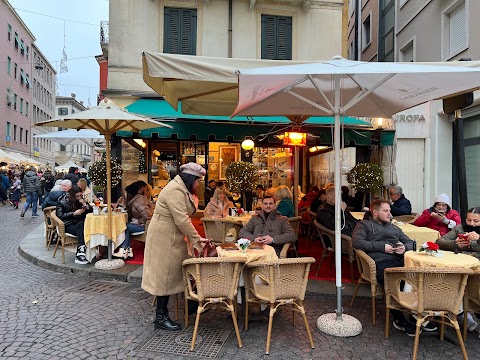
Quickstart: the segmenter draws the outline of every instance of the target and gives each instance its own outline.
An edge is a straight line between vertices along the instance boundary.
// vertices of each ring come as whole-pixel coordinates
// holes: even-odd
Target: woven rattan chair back
[[[56,228],[51,217],[51,212],[56,210],[56,206],[51,206],[43,209],[44,218],[45,230],[46,228],[45,235],[45,243],[48,251],[50,249],[50,245],[53,239],[56,235]]]
[[[460,268],[387,268],[385,272],[386,318],[385,338],[389,337],[390,310],[394,309],[417,314],[416,331],[413,354],[413,359],[416,359],[418,350],[420,329],[421,325],[427,320],[435,320],[441,324],[440,337],[443,341],[444,333],[444,324],[455,328],[464,358],[468,359],[461,332],[457,321],[457,317],[462,301],[469,274],[473,274],[471,270]],[[412,287],[412,291],[402,291],[401,286],[403,282],[408,284]]]
[[[59,245],[61,246],[62,256],[62,263],[65,263],[65,246],[70,245],[75,245],[76,247],[77,241],[77,237],[70,234],[66,234],[64,222],[58,218],[55,210],[50,212],[51,218],[55,224],[56,229],[58,237],[53,254],[53,257],[55,257]]]
[[[299,234],[302,217],[300,216],[295,216],[297,217],[292,217],[288,218],[289,222],[293,229],[295,233],[295,241],[291,244],[292,250],[296,258],[297,256],[298,258],[297,243],[298,245]]]
[[[480,313],[480,273],[477,269],[473,274],[469,276],[465,290],[463,302],[463,308],[465,313]],[[465,341],[467,337],[467,316],[464,316],[463,329],[463,337]]]
[[[314,224],[317,229],[319,236],[322,240],[322,244],[325,248],[322,254],[322,258],[327,256],[333,254],[335,250],[335,232],[327,228],[314,220]],[[343,234],[341,236],[341,252],[347,259],[350,264],[350,271],[352,287],[354,284],[353,262],[356,260],[351,237]],[[324,235],[329,238],[331,243],[331,249],[327,249],[325,246]],[[320,265],[317,270],[316,275],[317,276],[320,269]]]
[[[238,239],[238,235],[242,227],[242,223],[241,222],[225,219],[209,218],[205,217],[201,219],[204,226],[206,238],[211,239],[213,242],[218,244],[228,242],[234,242]]]
[[[376,266],[374,260],[363,251],[362,250],[354,249],[356,256],[357,263],[358,269],[360,276],[356,285],[353,296],[351,300],[350,305],[352,307],[358,293],[361,284],[370,284],[371,289],[372,305],[372,323],[375,327],[376,323],[376,296],[384,293],[383,286],[377,282],[376,271]]]
[[[244,258],[224,258],[213,257],[209,258],[194,258],[185,260],[182,264],[183,268],[183,277],[185,289],[185,326],[188,327],[188,299],[199,302],[191,346],[191,351],[193,351],[197,334],[200,317],[206,306],[212,304],[224,304],[226,308],[231,314],[237,338],[238,345],[241,349],[242,345],[236,318],[236,312],[233,303],[237,295],[239,279],[245,260]]]
[[[273,317],[279,306],[290,304],[294,306],[291,308],[294,312],[300,312],[303,318],[311,348],[314,348],[313,338],[312,338],[303,303],[311,264],[315,262],[315,258],[310,257],[303,258],[281,259],[270,261],[260,261],[247,264],[244,269],[246,300],[245,329],[248,330],[248,306],[249,302],[268,304],[270,305],[269,321],[267,337],[266,354],[269,354],[272,328]]]

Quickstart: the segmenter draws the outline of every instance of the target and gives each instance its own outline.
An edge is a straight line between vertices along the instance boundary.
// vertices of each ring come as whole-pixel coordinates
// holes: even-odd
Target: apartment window
[[[354,44],[353,40],[352,42],[350,42],[348,53],[348,58],[351,60],[355,60]]]
[[[17,72],[18,66],[16,62],[14,65],[14,79],[17,79]]]
[[[29,142],[29,138],[28,136],[29,132],[26,128],[25,133],[25,143],[27,146]]]
[[[19,138],[19,142],[22,143],[23,141],[23,129],[24,128],[20,127]]]
[[[394,61],[394,37],[395,15],[395,0],[380,0],[379,32],[379,44],[378,61],[386,62],[389,61]]]
[[[413,62],[415,61],[414,50],[414,41],[412,40],[405,46],[400,50],[400,59],[398,59],[402,62]]]
[[[27,89],[31,88],[30,87],[30,79],[28,74],[26,74],[25,77],[25,84]]]
[[[261,36],[261,55],[262,59],[281,60],[292,60],[292,17],[268,15],[261,15],[261,27],[262,31]]]
[[[20,72],[20,82],[23,86],[24,82],[24,71],[21,67]]]
[[[26,59],[28,62],[29,58],[29,46],[26,46],[25,57],[26,55]]]
[[[18,35],[15,31],[15,37],[14,44],[16,49],[18,49],[19,44]]]
[[[9,24],[8,25],[8,31],[7,38],[10,43],[11,41],[12,26]]]
[[[362,29],[362,50],[366,49],[370,44],[371,42],[371,16],[370,13],[364,21],[363,20]]]
[[[24,55],[25,51],[25,46],[24,41],[22,38],[20,41],[20,50],[22,55]]]
[[[465,0],[458,1],[451,7],[443,13],[443,30],[442,34],[443,42],[443,60],[448,60],[454,56],[467,49],[469,45],[468,32],[468,17],[466,11],[466,7]]]
[[[28,117],[29,107],[29,103],[27,100],[25,103],[25,116]]]
[[[6,125],[6,136],[10,136],[10,130],[11,126],[10,122],[7,122]]]
[[[68,115],[68,108],[60,107],[62,108],[58,108],[58,115]]]
[[[14,110],[18,109],[17,108],[17,94],[14,94]]]
[[[23,114],[23,98],[20,98],[20,113]]]
[[[196,55],[197,27],[197,9],[175,8],[164,7],[164,43],[163,52],[167,53],[189,55]]]
[[[11,58],[9,57],[7,57],[7,74],[11,75]]]
[[[13,141],[17,141],[17,125],[14,125],[13,130]]]

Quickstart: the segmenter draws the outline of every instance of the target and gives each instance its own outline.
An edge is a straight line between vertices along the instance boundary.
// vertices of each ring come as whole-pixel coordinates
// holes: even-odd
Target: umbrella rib
[[[313,85],[322,96],[324,100],[325,100],[332,110],[334,109],[334,108],[330,101],[327,97],[324,92],[318,85],[315,81],[314,77],[310,74],[307,75]]]
[[[182,101],[187,100],[194,98],[197,98],[210,95],[228,91],[236,89],[238,89],[238,85],[234,85],[236,86],[233,86],[216,90],[214,90],[198,94],[188,96],[184,97],[178,99],[178,101]]]
[[[318,104],[290,90],[289,89],[288,93],[309,104],[321,110],[322,110],[331,115],[334,115],[334,111]]]
[[[345,112],[368,95],[374,91],[380,86],[382,85],[395,75],[395,73],[391,73],[393,74],[389,74],[375,85],[371,88],[367,90],[350,75],[348,75],[352,81],[354,81],[361,89],[362,90],[350,100],[344,107],[344,112]]]
[[[137,127],[133,125],[136,121],[137,120],[124,120],[124,121],[116,123],[114,127],[112,127],[112,133],[113,133],[125,128],[125,127],[129,126],[133,129],[130,131],[136,132],[140,132],[140,129]]]
[[[101,126],[98,122],[97,119],[91,119],[89,120],[79,120],[83,127],[81,128],[93,128],[101,133],[105,132],[104,131]]]

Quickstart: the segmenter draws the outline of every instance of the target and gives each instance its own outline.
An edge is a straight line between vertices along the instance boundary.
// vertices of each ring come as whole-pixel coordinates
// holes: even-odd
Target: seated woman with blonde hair
[[[228,200],[227,196],[224,190],[220,189],[216,189],[213,196],[207,205],[204,212],[207,217],[227,217],[228,213],[230,207],[234,207],[234,204]]]
[[[293,202],[292,200],[293,196],[291,192],[288,187],[284,185],[277,186],[276,194],[276,198],[278,202],[276,210],[282,215],[288,217],[295,217],[295,212]]]

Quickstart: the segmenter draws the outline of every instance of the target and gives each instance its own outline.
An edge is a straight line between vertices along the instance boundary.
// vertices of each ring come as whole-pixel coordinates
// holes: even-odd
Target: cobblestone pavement
[[[45,359],[182,359],[180,355],[170,355],[140,350],[141,346],[156,333],[152,325],[154,310],[150,303],[151,297],[139,289],[137,284],[105,282],[75,275],[55,273],[31,264],[18,254],[18,243],[30,232],[38,228],[43,218],[32,218],[29,211],[24,219],[19,217],[20,211],[7,206],[0,206],[0,358]],[[329,295],[312,294],[307,296],[306,303],[307,312],[315,343],[315,349],[310,349],[304,328],[298,316],[294,327],[291,323],[291,315],[281,311],[274,317],[271,351],[267,357],[264,353],[268,323],[264,320],[251,321],[249,330],[241,332],[244,348],[238,349],[228,313],[213,309],[201,317],[200,326],[221,328],[231,332],[218,357],[225,359],[409,359],[414,340],[393,328],[389,339],[384,339],[384,308],[379,299],[377,325],[373,327],[370,320],[370,298],[357,298],[354,308],[345,307],[345,312],[356,316],[364,326],[362,334],[354,338],[335,338],[319,332],[315,327],[317,316],[334,310],[335,298]],[[437,336],[423,333],[420,340],[419,359],[461,359],[460,348],[448,341],[440,342]],[[471,334],[466,343],[470,359],[480,359],[479,339]],[[102,293],[93,293],[88,290],[101,285]],[[344,304],[348,304],[349,298],[345,298]],[[455,336],[450,329],[447,334]],[[190,324],[195,320],[192,316]]]

